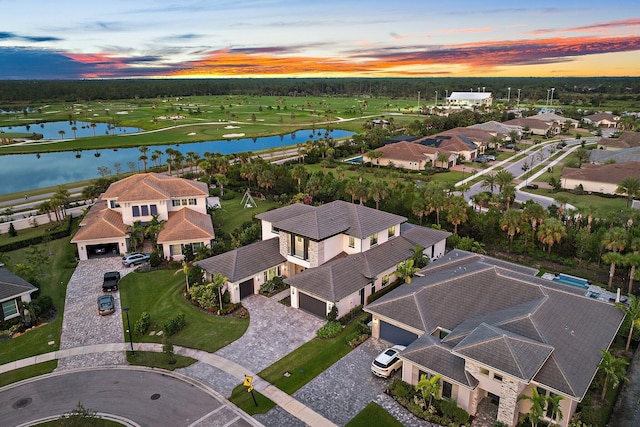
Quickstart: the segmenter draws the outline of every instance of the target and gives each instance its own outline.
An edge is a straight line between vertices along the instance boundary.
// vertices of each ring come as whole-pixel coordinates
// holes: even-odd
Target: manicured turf
[[[371,402],[358,414],[350,421],[346,425],[346,427],[368,427],[375,424],[375,426],[384,427],[400,427],[404,426],[383,408],[374,402]]]
[[[169,362],[169,357],[167,354],[154,352],[147,352],[137,351],[133,355],[131,351],[127,351],[127,361],[133,365],[160,368],[172,371],[176,369],[187,367],[198,361],[189,357],[174,354],[175,363],[171,364]]]
[[[4,373],[0,377],[0,387],[26,379],[53,372],[53,371],[57,366],[57,360],[50,361],[44,362],[38,364],[17,369]]]
[[[222,318],[199,310],[185,301],[182,295],[185,288],[185,279],[181,270],[161,270],[144,273],[132,272],[122,279],[120,285],[121,307],[130,307],[129,318],[132,330],[141,313],[146,311],[150,314],[151,324],[150,331],[161,331],[163,323],[181,313],[186,317],[186,327],[170,339],[176,345],[213,352],[234,341],[244,334],[249,324],[249,319],[240,319],[232,316]],[[156,335],[152,336],[148,334],[141,336],[134,335],[133,340],[137,342],[147,342],[162,343],[163,338]],[[126,317],[123,312],[124,328],[126,332]]]
[[[258,414],[262,414],[267,412],[277,405],[274,402],[255,390],[253,390],[253,396],[244,385],[240,384],[233,390],[229,400],[230,401],[242,410],[250,415]],[[255,401],[254,403],[253,397],[255,397]]]
[[[265,200],[255,200],[257,207],[253,208],[247,208],[241,203],[243,196],[243,194],[236,193],[234,198],[229,200],[221,200],[221,208],[215,215],[221,214],[223,218],[222,231],[226,233],[230,233],[244,223],[252,220],[255,215],[266,211],[272,208],[281,207],[282,205],[278,203]]]

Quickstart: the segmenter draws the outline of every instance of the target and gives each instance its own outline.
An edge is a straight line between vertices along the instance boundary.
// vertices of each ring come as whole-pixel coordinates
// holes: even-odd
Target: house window
[[[494,374],[493,378],[497,381],[502,382],[503,378],[502,376],[498,374]]]
[[[114,209],[116,205],[115,201],[113,200],[111,200],[110,203],[110,208]]]
[[[293,255],[305,259],[305,240],[303,237],[299,236],[295,236],[295,240],[294,251]]]
[[[391,238],[395,236],[395,233],[396,229],[395,225],[388,228],[388,238]]]
[[[150,211],[151,215],[156,215],[158,214],[157,205],[153,204],[151,205],[150,206]]]
[[[188,200],[186,199],[182,199],[181,203],[183,207],[184,206],[187,206],[188,204]]]
[[[376,289],[375,287],[375,283],[372,283],[371,286],[371,294],[375,293]]]
[[[355,248],[355,238],[353,236],[349,236],[348,239],[348,246],[351,248]]]
[[[276,267],[272,268],[264,272],[264,280],[265,282],[270,280],[277,276],[280,276],[280,265]]]
[[[177,255],[182,255],[182,245],[180,244],[173,244],[169,246],[170,251],[170,255],[172,256]]]
[[[175,207],[179,206],[181,205],[180,200],[172,200],[172,206]]]
[[[147,205],[143,205],[142,207],[141,205],[141,212],[142,216],[148,216],[149,214],[149,207]]]
[[[14,299],[15,300],[11,300],[3,302],[2,303],[2,309],[4,314],[4,318],[7,319],[16,315],[18,312],[16,300]]]
[[[384,287],[388,285],[390,281],[390,274],[388,274],[383,276],[381,281],[382,283],[382,287]]]
[[[132,216],[135,217],[139,217],[140,215],[140,210],[139,206],[132,206]]]
[[[197,199],[193,198],[192,199],[188,199],[188,204],[191,205],[197,205]]]
[[[451,398],[452,396],[452,384],[446,381],[443,381],[442,390],[442,397],[445,398]]]
[[[378,233],[375,233],[370,236],[370,246],[373,246],[377,244],[378,242]]]
[[[557,420],[558,413],[556,411],[554,414],[554,409],[552,405],[547,405],[545,401],[546,408],[545,406],[544,411],[544,415],[548,418],[553,420]],[[549,398],[552,398],[556,396],[555,394],[541,387],[537,387],[538,394],[541,396],[547,396],[547,394]]]
[[[488,376],[489,374],[489,370],[485,368],[480,368],[480,374]]]
[[[271,228],[271,233],[275,234],[279,234],[279,230],[277,228],[276,229],[272,223]]]

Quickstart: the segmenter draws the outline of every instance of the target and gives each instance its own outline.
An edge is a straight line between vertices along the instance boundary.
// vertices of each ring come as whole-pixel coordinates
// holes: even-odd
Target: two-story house
[[[169,259],[182,260],[185,246],[190,245],[194,250],[200,245],[209,246],[215,237],[211,219],[207,212],[208,187],[205,183],[154,173],[144,173],[130,176],[114,183],[103,193],[80,223],[80,229],[71,241],[77,245],[80,260],[87,260],[96,248],[107,248],[110,252],[123,253],[129,251],[129,227],[138,221],[142,224],[147,224],[156,216],[163,224],[156,240],[164,258]]]
[[[530,395],[533,388],[543,395],[559,395],[563,419],[553,419],[554,413],[545,407],[544,421],[567,426],[594,377],[602,356],[601,351],[609,348],[624,318],[623,313],[613,304],[586,297],[583,289],[535,277],[538,270],[455,249],[423,269],[410,285],[400,287],[365,307],[372,315],[372,335],[390,342],[408,346],[399,356],[403,362],[402,380],[415,385],[422,375],[441,375],[441,396],[457,401],[458,406],[475,415],[481,400],[493,401],[498,407],[497,420],[509,426],[516,425],[520,414],[529,413],[530,401],[517,399],[522,395]]]
[[[405,223],[407,218],[398,215],[343,201],[335,201],[317,207],[301,204],[294,204],[257,215],[262,225],[262,241],[198,262],[209,278],[219,272],[227,278],[232,301],[236,302],[244,297],[258,292],[261,285],[276,275],[286,276],[285,282],[290,285],[291,305],[323,317],[336,305],[341,316],[357,305],[366,304],[366,297],[395,280],[394,272],[399,263],[412,257],[416,244],[424,249],[424,255],[432,259],[442,256],[445,250],[445,242],[450,233]]]

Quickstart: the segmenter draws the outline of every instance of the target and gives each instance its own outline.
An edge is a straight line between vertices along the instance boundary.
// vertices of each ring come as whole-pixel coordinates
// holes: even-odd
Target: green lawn
[[[51,361],[43,362],[38,364],[17,369],[4,373],[0,377],[0,387],[1,387],[26,379],[53,372],[53,371],[57,366],[57,360],[53,360]]]
[[[370,402],[363,410],[347,423],[345,427],[368,427],[372,425],[372,421],[375,420],[375,425],[382,427],[402,427],[403,425],[384,409],[374,402]]]
[[[249,393],[247,387],[240,383],[232,392],[232,394],[229,398],[230,401],[249,415],[262,414],[267,412],[276,406],[276,404],[265,396],[253,389],[253,396]],[[255,397],[255,402],[252,398]]]
[[[255,200],[258,207],[252,208],[247,208],[241,204],[243,194],[236,194],[234,198],[230,200],[221,200],[221,208],[215,215],[221,214],[223,219],[222,231],[226,233],[231,233],[234,229],[238,228],[244,223],[252,220],[254,216],[270,209],[283,206],[281,204],[265,200]]]
[[[7,233],[3,234],[0,234],[0,245],[2,245],[13,242],[27,240],[36,237],[44,235],[49,228],[56,227],[53,231],[64,230],[67,224],[65,221],[61,224],[56,226],[56,222],[48,224],[40,225],[36,227],[32,227],[24,229],[17,230],[17,236],[11,236]]]
[[[611,198],[590,194],[578,195],[564,191],[560,192],[554,193],[549,189],[538,189],[534,190],[530,189],[526,189],[526,191],[532,193],[554,198],[559,197],[565,197],[568,203],[574,205],[576,208],[581,209],[591,208],[596,210],[598,215],[605,216],[609,213],[614,213],[626,208],[626,198],[622,197]]]
[[[174,345],[198,349],[208,352],[214,352],[219,349],[234,341],[244,334],[249,324],[249,319],[240,319],[233,316],[222,318],[200,311],[185,301],[182,295],[185,287],[184,276],[181,269],[176,275],[174,270],[161,270],[144,273],[133,272],[125,276],[122,280],[120,285],[121,307],[130,307],[129,317],[132,329],[143,311],[149,312],[151,320],[151,330],[160,331],[165,321],[181,313],[185,314],[187,326],[180,332],[170,338]],[[137,336],[132,339],[137,342],[145,342],[162,343],[162,337],[147,335]],[[126,320],[124,327],[126,329]]]
[[[74,247],[69,243],[70,237],[39,245],[52,254],[49,262],[43,270],[43,274],[39,279],[41,286],[41,293],[51,297],[58,312],[57,316],[49,322],[13,339],[0,343],[0,364],[2,364],[27,357],[54,351],[59,349],[59,339],[61,331],[66,289],[67,284],[75,268]],[[7,253],[8,259],[6,263],[11,271],[15,271],[16,264],[27,264],[26,252],[30,249],[26,248]],[[49,345],[48,341],[54,341],[54,345]]]
[[[176,369],[187,367],[196,362],[198,360],[188,357],[174,354],[175,363],[169,363],[169,355],[162,353],[138,351],[133,355],[131,351],[127,351],[127,361],[133,365],[160,368],[172,371]]]
[[[357,319],[346,326],[340,335],[331,339],[325,339],[315,338],[300,347],[259,373],[259,376],[274,385],[288,394],[292,394],[351,351],[351,347],[346,342],[344,338],[357,329]],[[290,376],[285,376],[285,372],[289,372]]]

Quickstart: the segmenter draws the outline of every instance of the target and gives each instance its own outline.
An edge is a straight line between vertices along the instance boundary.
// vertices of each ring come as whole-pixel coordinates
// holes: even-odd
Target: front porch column
[[[502,382],[500,400],[498,410],[497,420],[504,423],[509,426],[516,425],[518,413],[517,408],[518,407],[517,400],[519,396],[524,388],[524,385],[517,381],[512,380],[505,377]]]

